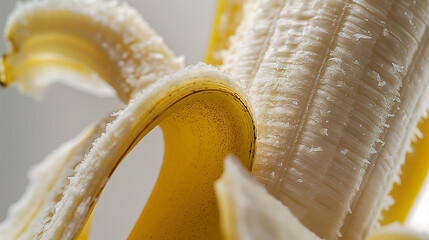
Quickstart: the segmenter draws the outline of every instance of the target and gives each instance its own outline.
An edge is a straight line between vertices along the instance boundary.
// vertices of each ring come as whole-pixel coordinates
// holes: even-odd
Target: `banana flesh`
[[[328,239],[366,239],[383,209],[388,207],[387,195],[393,185],[417,122],[424,113],[423,101],[428,85],[426,80],[428,3],[401,1],[359,1],[311,0],[225,1],[219,5],[218,26],[212,36],[212,43],[206,61],[230,72],[232,77],[204,65],[188,68],[168,77],[162,77],[182,69],[181,59],[174,56],[132,7],[114,1],[72,0],[45,0],[26,3],[9,19],[7,36],[13,48],[2,60],[0,83],[5,86],[15,84],[25,91],[47,83],[43,79],[53,79],[52,70],[80,79],[83,86],[95,90],[106,81],[125,103],[133,99],[97,139],[88,155],[74,153],[71,146],[60,158],[78,158],[76,171],[63,164],[71,182],[63,185],[66,173],[47,181],[46,185],[62,186],[61,196],[48,203],[49,217],[38,208],[31,211],[45,218],[27,217],[25,223],[15,226],[7,222],[2,227],[14,235],[10,239],[57,239],[86,238],[88,225],[82,230],[103,187],[119,162],[150,129],[160,123],[165,135],[166,157],[157,184],[129,239],[183,237],[215,239],[220,237],[214,192],[203,190],[195,194],[195,182],[201,182],[200,189],[207,189],[220,174],[223,158],[232,151],[249,170],[252,164],[255,135],[258,131],[257,145],[252,173],[270,193],[288,207],[283,207],[254,184],[233,185],[245,178],[231,176],[237,167],[231,166],[217,186],[224,234],[227,239],[257,239],[266,235],[278,240],[285,236],[305,236]],[[272,204],[278,206],[265,212],[241,207],[240,199],[257,195],[258,190],[262,197],[255,200],[255,204]],[[240,217],[247,210],[253,215],[258,227]],[[172,185],[172,179],[183,176],[175,169],[179,167],[190,176]],[[285,221],[302,230],[295,232],[282,228]],[[196,198],[212,207],[195,207]],[[25,212],[31,206],[22,206],[11,213]],[[50,194],[55,188],[46,187],[39,195]],[[244,195],[228,196],[241,187]],[[255,113],[256,130],[253,125],[250,109]],[[234,23],[222,25],[221,18],[228,19]],[[237,216],[225,212],[225,208],[235,210]],[[171,207],[171,199],[176,199],[181,203]],[[185,219],[178,219],[189,211],[194,212]],[[267,223],[273,223],[273,232],[267,230]],[[214,163],[209,167],[203,167],[210,158]],[[177,125],[187,130],[177,134]],[[88,134],[82,141],[92,142]],[[20,219],[18,214],[8,219]],[[200,172],[209,169],[213,174]],[[193,201],[187,196],[195,195]]]
[[[220,214],[224,239],[228,240],[243,239],[241,240],[274,239],[283,239],[298,240],[302,239],[311,240],[319,240],[321,239],[301,224],[297,218],[291,213],[287,207],[266,192],[263,186],[258,183],[241,165],[234,157],[230,156],[225,161],[224,172],[215,185],[220,210]]]
[[[241,86],[249,92],[251,105],[254,109],[258,132],[257,148],[252,174],[267,187],[268,191],[285,204],[302,223],[323,239],[366,239],[381,209],[387,207],[387,196],[402,163],[415,126],[424,112],[424,96],[428,90],[425,79],[428,50],[427,39],[428,7],[426,2],[393,1],[288,1],[274,0],[258,2],[252,7],[258,11],[246,11],[245,22],[238,28],[236,36],[231,39],[231,54],[227,51],[224,57],[224,69],[229,70],[236,79],[241,79]]]
[[[292,239],[321,240],[316,235],[300,223],[298,219],[292,214],[288,208],[268,193],[241,165],[234,157],[230,156],[225,160],[224,172],[219,180],[215,184],[217,197],[219,202],[220,214],[224,239],[228,240],[237,239],[249,240],[252,239]],[[403,225],[394,223],[375,230],[372,234],[369,240],[425,240],[429,239],[429,235],[423,233],[419,233]]]

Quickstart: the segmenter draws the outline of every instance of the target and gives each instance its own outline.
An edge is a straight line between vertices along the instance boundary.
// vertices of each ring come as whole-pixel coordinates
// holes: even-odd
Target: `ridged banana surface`
[[[425,112],[426,95],[428,91],[429,25],[429,1],[375,0],[220,0],[206,59],[212,66],[201,64],[184,68],[181,57],[176,57],[136,11],[123,2],[110,0],[32,0],[21,4],[10,14],[5,33],[11,47],[0,63],[0,83],[4,86],[15,85],[25,92],[31,92],[59,78],[72,85],[98,93],[115,92],[125,106],[88,128],[77,137],[62,146],[31,171],[30,184],[22,198],[12,207],[6,220],[0,226],[0,239],[86,239],[90,230],[91,213],[106,183],[120,162],[145,134],[158,125],[163,129],[165,142],[165,156],[159,177],[150,197],[128,239],[319,239],[366,240],[384,214],[383,223],[403,221],[429,169],[425,148],[427,139],[417,140],[415,129]],[[371,239],[427,239],[423,236],[387,230],[375,232]],[[240,161],[226,160],[224,173],[214,188],[214,182],[222,175],[224,158],[231,153]],[[426,121],[419,124],[423,134],[429,131]],[[413,138],[415,152],[406,156]],[[239,161],[260,183],[243,170]],[[403,178],[399,181],[403,161]],[[398,200],[391,209],[392,200]]]
[[[250,4],[254,11],[246,11],[236,34],[231,40],[231,46],[224,56],[224,69],[231,71],[233,77],[240,80],[243,88],[249,93],[258,129],[258,139],[252,174],[265,185],[268,191],[289,207],[303,224],[325,239],[363,239],[367,237],[382,208],[389,203],[387,196],[398,174],[415,127],[424,112],[427,88],[428,40],[428,2],[418,1],[294,1],[268,0]]]

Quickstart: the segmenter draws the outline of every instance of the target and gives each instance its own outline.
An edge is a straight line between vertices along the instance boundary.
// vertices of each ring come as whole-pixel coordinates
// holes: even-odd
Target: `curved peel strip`
[[[291,213],[289,209],[267,192],[262,185],[252,178],[235,158],[230,156],[226,159],[224,172],[219,180],[215,184],[217,198],[219,203],[222,232],[225,240],[254,240],[265,239],[278,240],[282,239],[295,240],[321,240],[315,234],[302,225],[296,217]]]
[[[119,112],[117,118],[106,127],[106,131],[95,141],[91,150],[75,169],[75,173],[69,178],[70,182],[65,188],[57,202],[52,202],[50,208],[53,212],[52,216],[46,219],[42,229],[38,229],[37,239],[69,239],[77,236],[109,177],[119,163],[138,141],[159,123],[165,135],[166,153],[160,175],[152,194],[140,218],[131,234],[129,239],[137,239],[153,237],[160,238],[173,235],[179,238],[192,236],[196,238],[208,237],[215,239],[219,236],[218,220],[214,192],[211,186],[221,173],[223,160],[227,154],[232,153],[238,156],[246,167],[250,169],[252,162],[255,136],[253,122],[240,91],[232,82],[228,76],[206,66],[200,65],[182,71],[155,83],[142,94],[137,96],[125,109]],[[170,201],[176,201],[173,206]]]
[[[105,81],[113,88],[121,99],[126,102],[135,94],[163,76],[178,71],[183,65],[183,59],[175,57],[164,43],[161,37],[154,32],[135,9],[120,1],[64,0],[43,0],[39,1],[30,1],[20,4],[9,17],[5,33],[10,45],[9,53],[2,58],[6,73],[6,79],[0,80],[2,85],[17,84],[22,91],[32,91],[49,84],[53,81],[60,80],[68,82],[73,86],[101,93],[106,93]]]

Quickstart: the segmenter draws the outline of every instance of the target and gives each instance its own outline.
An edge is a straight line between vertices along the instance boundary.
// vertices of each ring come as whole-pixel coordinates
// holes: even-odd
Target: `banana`
[[[34,0],[22,5],[10,15],[6,33],[12,49],[3,57],[0,68],[0,83],[5,86],[15,85],[26,92],[48,84],[59,74],[79,86],[104,93],[111,87],[126,106],[111,119],[106,119],[57,151],[43,163],[35,176],[41,176],[44,169],[60,169],[47,178],[37,177],[0,229],[0,239],[86,239],[92,210],[107,180],[121,160],[146,133],[159,124],[165,135],[166,153],[160,175],[151,196],[129,238],[174,238],[219,239],[222,231],[225,239],[281,239],[286,238],[359,240],[368,238],[383,210],[387,222],[403,219],[414,197],[402,201],[399,196],[405,193],[414,196],[428,171],[428,167],[418,169],[418,180],[408,183],[416,187],[396,186],[392,196],[399,199],[397,209],[387,210],[390,203],[388,194],[397,179],[416,125],[425,112],[424,102],[429,82],[425,79],[428,50],[429,2],[383,0],[353,1],[329,0],[220,0],[206,60],[218,68],[201,64],[183,69],[182,59],[175,56],[133,8],[117,1],[85,0]],[[237,164],[227,159],[224,176],[216,184],[219,214],[212,184],[220,176],[224,158],[230,153],[236,155],[253,176],[266,187],[268,193],[246,175]],[[416,147],[418,161],[409,161],[404,167],[415,166],[424,161],[420,152],[425,147]],[[37,205],[31,206],[27,196],[38,197]],[[405,177],[413,168],[404,168]]]

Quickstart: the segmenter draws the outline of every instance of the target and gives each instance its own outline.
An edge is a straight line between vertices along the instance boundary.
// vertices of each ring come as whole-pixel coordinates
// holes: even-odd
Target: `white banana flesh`
[[[225,161],[224,172],[220,179],[215,183],[216,192],[219,204],[221,221],[225,240],[234,240],[238,239],[245,240],[273,239],[304,240],[321,240],[315,234],[302,225],[286,206],[269,194],[262,185],[255,180],[241,165],[239,161],[230,155]]]
[[[301,222],[320,237],[327,239],[365,239],[369,234],[382,208],[387,207],[389,191],[398,173],[415,126],[424,112],[424,101],[428,86],[427,78],[429,5],[427,1],[394,1],[284,0],[266,0],[248,4],[254,11],[245,11],[241,25],[231,40],[231,47],[224,55],[224,69],[229,70],[236,79],[240,79],[242,87],[248,91],[255,111],[258,133],[257,149],[252,174],[267,187],[268,191],[287,206]]]
[[[225,161],[224,172],[220,179],[215,184],[216,192],[219,204],[224,239],[228,240],[243,239],[241,240],[264,239],[313,240],[321,240],[316,235],[303,225],[299,221],[290,211],[287,207],[267,192],[265,188],[250,175],[233,156],[229,156]],[[397,222],[377,229],[371,235],[370,240],[428,240],[429,236],[427,233],[417,232],[408,226],[401,225]]]

